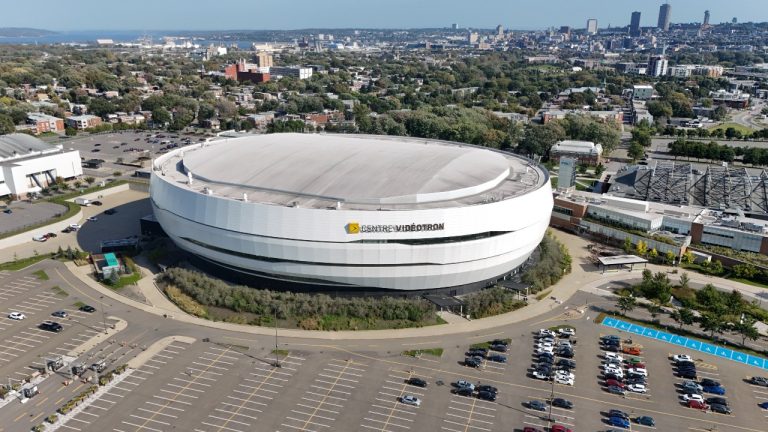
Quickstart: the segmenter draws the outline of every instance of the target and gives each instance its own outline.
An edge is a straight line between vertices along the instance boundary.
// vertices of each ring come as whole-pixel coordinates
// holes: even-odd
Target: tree
[[[630,253],[632,250],[632,241],[630,237],[626,237],[624,240],[623,248],[626,253]]]
[[[651,315],[653,320],[657,320],[656,319],[658,315],[661,311],[661,306],[658,300],[653,300],[651,304],[649,305],[648,306],[648,310]]]
[[[636,142],[632,142],[629,147],[627,154],[630,159],[635,162],[644,156],[645,152],[644,148],[640,144]]]
[[[695,317],[693,313],[690,309],[686,308],[682,308],[673,311],[669,316],[679,325],[679,329],[682,329],[683,325],[691,325],[694,321]]]
[[[695,259],[695,257],[694,253],[690,251],[686,251],[681,257],[681,262],[684,263],[690,264],[694,263]]]
[[[700,328],[710,334],[710,338],[714,338],[714,333],[722,333],[725,326],[725,322],[721,315],[711,312],[706,312],[698,318]]]
[[[674,264],[676,257],[675,253],[671,251],[667,251],[665,255],[665,260],[667,264]]]
[[[636,251],[639,256],[643,256],[648,252],[648,248],[647,244],[643,241],[641,240],[640,239],[636,245]]]
[[[605,166],[601,163],[597,163],[599,164],[594,168],[595,177],[600,178],[602,174],[605,170]]]
[[[652,262],[656,260],[658,257],[659,256],[657,250],[654,248],[653,248],[649,251],[648,256],[648,257]]]
[[[166,108],[162,107],[158,107],[152,111],[152,121],[157,125],[163,126],[171,123],[172,117],[170,113]]]
[[[622,294],[617,301],[617,305],[618,309],[622,311],[622,314],[626,315],[626,313],[631,312],[636,306],[636,298],[628,294]]]
[[[733,326],[734,330],[741,335],[742,339],[742,346],[744,346],[747,338],[753,341],[758,339],[760,335],[755,325],[756,321],[753,317],[745,315],[741,321]]]
[[[65,128],[65,135],[68,136],[76,136],[78,132],[77,129],[68,126],[66,127]]]
[[[0,114],[0,135],[15,133],[15,126],[13,121],[10,116],[4,114]]]
[[[685,289],[689,288],[690,279],[687,273],[682,273],[679,279],[680,283],[680,287],[681,289]]]
[[[550,122],[541,126],[530,124],[526,127],[523,139],[518,146],[518,152],[524,154],[531,154],[549,157],[549,153],[552,146],[556,143],[566,138],[566,133],[563,127],[556,122]]]
[[[88,176],[84,178],[85,182],[91,185],[95,182],[95,178],[91,176]]]

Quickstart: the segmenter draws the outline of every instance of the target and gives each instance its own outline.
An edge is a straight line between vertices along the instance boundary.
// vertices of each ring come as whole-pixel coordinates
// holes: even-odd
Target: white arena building
[[[39,139],[26,134],[19,133],[0,136],[0,196],[12,194],[22,197],[39,192],[55,183],[57,177],[69,179],[83,175],[79,151],[69,149],[65,150],[62,145],[50,145]]]
[[[530,256],[546,232],[553,204],[548,173],[535,163],[515,155],[471,145],[404,137],[320,134],[271,134],[217,140],[180,148],[156,158],[151,178],[151,199],[157,221],[178,246],[194,255],[195,260],[249,278],[259,278],[261,286],[340,292],[370,292],[391,290],[415,292],[440,289],[453,295],[483,287],[515,271]]]

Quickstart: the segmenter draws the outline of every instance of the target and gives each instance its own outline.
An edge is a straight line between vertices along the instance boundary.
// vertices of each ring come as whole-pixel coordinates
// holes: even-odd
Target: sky
[[[319,28],[396,28],[449,27],[453,22],[464,28],[492,28],[499,24],[511,29],[541,29],[553,26],[569,25],[575,28],[584,28],[588,18],[597,18],[600,27],[628,25],[633,10],[642,12],[642,26],[656,26],[661,0],[474,0],[289,0],[285,1],[263,0],[128,0],[124,1],[110,0],[34,0],[34,10],[46,12],[34,13],[27,2],[16,0],[0,0],[0,27],[29,27],[60,31],[95,30],[269,30]],[[768,0],[672,0],[672,22],[702,22],[705,8],[711,11],[711,23],[727,22],[735,16],[742,22],[752,21],[757,22],[768,21]]]

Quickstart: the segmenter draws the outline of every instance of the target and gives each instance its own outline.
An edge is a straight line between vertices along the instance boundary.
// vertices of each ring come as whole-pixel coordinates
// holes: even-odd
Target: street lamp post
[[[548,425],[549,427],[552,421],[553,421],[552,416],[552,406],[554,399],[554,394],[555,384],[554,377],[551,382],[552,382],[551,387],[551,392],[549,404],[549,410],[548,417],[547,422],[548,420]]]
[[[278,337],[277,316],[277,312],[278,311],[274,310],[274,318],[275,340],[275,367],[280,368],[281,366],[279,361],[278,342]]]

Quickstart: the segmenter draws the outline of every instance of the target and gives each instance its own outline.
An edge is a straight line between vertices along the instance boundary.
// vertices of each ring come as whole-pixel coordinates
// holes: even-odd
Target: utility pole
[[[277,312],[276,310],[277,309],[273,310],[274,314],[274,318],[275,340],[275,367],[280,368],[281,366],[279,361],[278,342],[278,337],[277,316]]]
[[[551,422],[553,421],[552,414],[552,409],[554,397],[555,381],[553,376],[551,383],[551,392],[549,404],[548,422],[548,427],[551,426]]]

